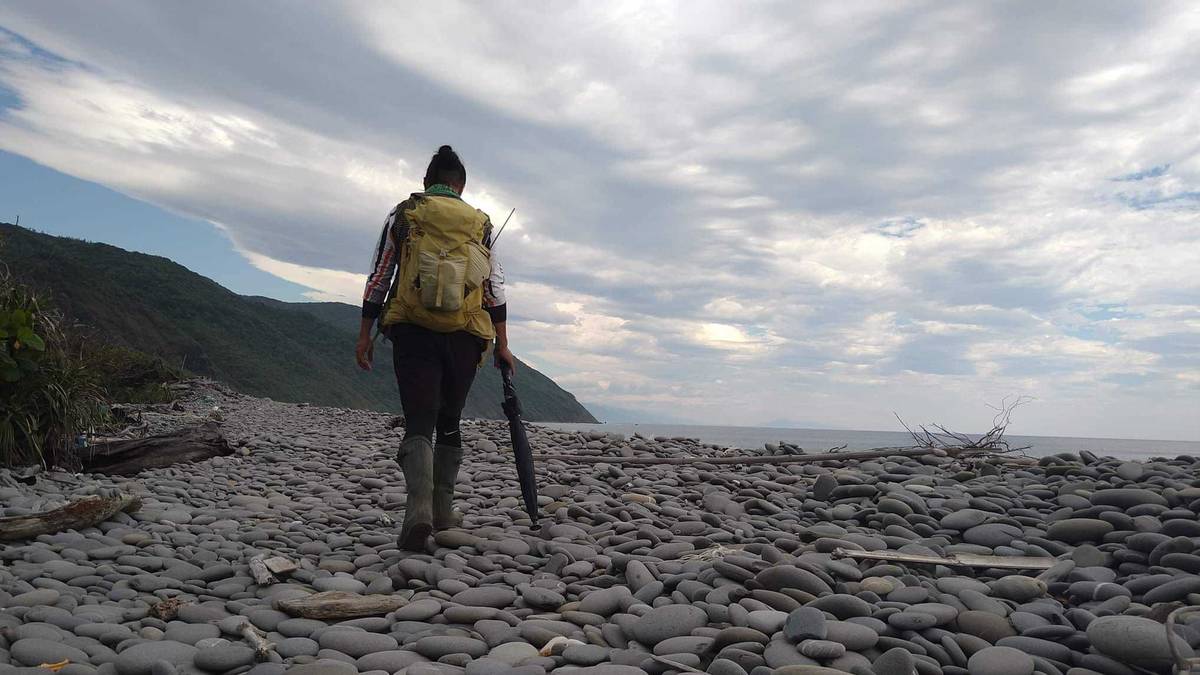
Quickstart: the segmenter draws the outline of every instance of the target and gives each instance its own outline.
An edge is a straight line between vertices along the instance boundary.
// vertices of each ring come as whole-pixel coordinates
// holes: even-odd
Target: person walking
[[[467,172],[457,153],[449,145],[440,147],[427,166],[423,192],[415,193],[390,211],[374,252],[372,269],[364,291],[361,326],[356,346],[356,360],[361,369],[371,370],[374,346],[371,331],[376,322],[392,343],[395,371],[407,429],[396,458],[406,479],[407,499],[399,543],[406,550],[422,550],[431,532],[461,525],[461,514],[452,509],[454,488],[463,456],[459,421],[471,386],[489,343],[494,340],[494,364],[515,370],[515,360],[508,346],[503,268],[491,250],[493,241],[492,223],[486,214],[463,201]]]

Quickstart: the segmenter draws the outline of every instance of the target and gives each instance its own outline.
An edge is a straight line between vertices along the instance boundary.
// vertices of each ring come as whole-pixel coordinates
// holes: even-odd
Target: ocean
[[[912,438],[905,432],[739,427],[685,425],[616,423],[594,424],[538,423],[538,426],[571,431],[597,430],[630,436],[635,432],[647,437],[659,436],[696,438],[704,442],[733,447],[760,448],[767,442],[784,442],[796,445],[808,451],[818,452],[844,445],[846,450],[865,450],[874,448],[912,445]],[[1200,442],[1184,441],[1028,436],[1005,436],[1011,447],[1030,446],[1025,452],[1033,457],[1087,450],[1096,454],[1131,459],[1147,459],[1153,457],[1173,457],[1181,455],[1200,455]]]

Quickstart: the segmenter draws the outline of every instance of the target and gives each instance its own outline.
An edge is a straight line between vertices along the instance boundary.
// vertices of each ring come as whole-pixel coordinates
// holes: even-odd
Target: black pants
[[[461,447],[460,420],[486,341],[468,332],[440,333],[411,324],[398,324],[391,327],[389,333],[393,343],[394,366],[406,422],[406,439],[419,434],[433,441],[435,429],[437,434],[436,444]]]

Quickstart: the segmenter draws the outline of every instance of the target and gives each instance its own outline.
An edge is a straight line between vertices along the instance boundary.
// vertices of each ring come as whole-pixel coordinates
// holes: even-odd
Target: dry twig
[[[952,431],[940,424],[920,425],[914,431],[897,413],[893,414],[914,440],[915,447],[931,450],[943,450],[952,454],[966,452],[981,452],[995,454],[1008,454],[1026,450],[1029,446],[1011,447],[1005,435],[1015,409],[1031,401],[1031,397],[1020,396],[1011,399],[1006,397],[999,407],[993,407],[997,412],[993,419],[993,426],[988,432],[977,438],[973,438],[966,434]]]

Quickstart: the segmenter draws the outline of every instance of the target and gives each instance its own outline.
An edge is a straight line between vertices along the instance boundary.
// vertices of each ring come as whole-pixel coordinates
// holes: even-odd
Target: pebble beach
[[[1130,461],[1069,452],[1023,463],[932,454],[824,464],[711,464],[703,460],[743,452],[694,440],[529,428],[534,452],[611,458],[598,464],[556,460],[537,464],[542,522],[533,524],[523,510],[505,422],[464,423],[465,459],[455,501],[466,517],[462,529],[439,532],[420,554],[397,550],[406,487],[393,457],[403,434],[390,415],[270,401],[198,381],[173,405],[143,407],[152,433],[217,419],[235,454],[121,477],[46,471],[29,480],[0,470],[0,517],[53,509],[83,495],[120,491],[141,497],[142,507],[90,528],[0,544],[0,673],[132,675],[221,674],[598,675],[703,672],[719,675],[1033,675],[1132,675],[1173,672],[1172,650],[1187,659],[1200,644],[1200,614],[1179,616],[1172,636],[1164,623],[1170,611],[1200,602],[1200,459],[1186,456]],[[398,608],[385,614],[338,621],[299,618],[281,610],[283,601],[327,591],[393,597]],[[940,556],[960,554],[1053,558],[1050,569],[1022,571],[835,557],[837,550]],[[274,584],[257,585],[247,565],[259,555],[285,557],[299,566]],[[275,648],[261,661],[239,630],[248,620]],[[625,460],[643,456],[697,458],[692,464],[638,466]]]

